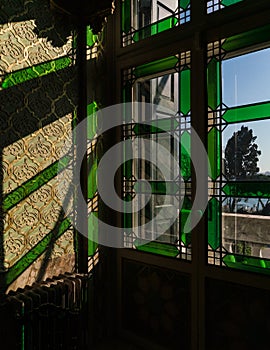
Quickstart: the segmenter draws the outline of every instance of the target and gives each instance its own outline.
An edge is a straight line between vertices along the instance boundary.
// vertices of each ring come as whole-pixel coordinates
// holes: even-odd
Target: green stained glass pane
[[[133,173],[132,168],[133,170],[133,163],[132,159],[127,159],[124,163],[124,175],[126,179],[130,179],[132,177]],[[130,143],[125,143],[123,153],[124,151],[124,159],[128,158],[129,155],[133,154],[132,144]]]
[[[152,35],[151,34],[149,27],[145,28],[144,28],[140,30],[137,30],[132,37],[132,39],[136,42],[137,42],[141,39],[146,38]]]
[[[132,175],[132,161],[131,159],[127,161],[126,161],[124,165],[124,175],[126,179],[130,179]]]
[[[181,136],[180,148],[181,154],[180,164],[181,166],[181,175],[186,182],[191,176],[191,160],[190,156],[191,152],[191,143],[190,132],[189,134],[186,130]]]
[[[7,75],[2,83],[2,88],[8,88],[15,85],[19,84],[32,79],[43,76],[64,68],[69,67],[72,62],[72,60],[68,57],[64,57],[48,62],[44,63],[11,73]]]
[[[147,181],[147,183],[145,182],[136,182],[134,186],[135,191],[138,193],[142,193],[147,194],[149,193],[163,195],[167,194],[168,195],[172,195],[176,194],[179,190],[179,186],[175,182],[153,181]],[[150,184],[150,189],[149,187]]]
[[[182,207],[182,209],[189,210],[191,210],[192,206],[192,203],[190,198],[186,196],[185,196],[183,200]]]
[[[180,6],[182,9],[186,9],[190,3],[190,0],[180,0]]]
[[[233,5],[242,1],[244,0],[222,0],[221,3],[222,5],[227,6]]]
[[[167,18],[157,22],[157,24],[156,22],[157,33],[159,33],[166,30],[171,28],[175,26],[176,25],[178,21],[177,18],[171,17],[172,18]]]
[[[132,176],[132,164],[133,164],[132,160],[129,160],[124,163],[123,171],[123,175],[124,175],[126,179],[130,179]]]
[[[253,272],[257,272],[266,274],[270,274],[270,260],[266,259],[263,259],[255,257],[250,257],[238,255],[231,254],[227,254],[227,255],[223,257],[223,262],[224,262],[226,266],[239,269]]]
[[[270,25],[269,25],[249,31],[227,38],[222,45],[222,49],[223,49],[228,52],[231,51],[236,50],[253,45],[265,42],[270,40]]]
[[[223,119],[229,123],[232,123],[244,121],[248,121],[262,119],[269,118],[270,116],[270,105],[269,101],[264,103],[244,106],[243,107],[239,107],[227,109],[223,115],[222,116]]]
[[[175,119],[171,118],[163,118],[165,119],[160,119],[151,121],[151,125],[147,124],[148,125],[141,123],[135,124],[133,129],[134,133],[138,136],[139,135],[156,133],[160,133],[165,132],[163,131],[169,132],[177,127],[178,123]]]
[[[176,56],[172,56],[167,58],[159,60],[139,66],[135,67],[134,73],[136,77],[137,78],[153,74],[160,72],[163,72],[167,70],[173,69],[176,65],[178,61],[178,59]]]
[[[125,230],[130,229],[132,229],[133,225],[132,218],[132,213],[126,213],[124,216],[124,224]]]
[[[207,76],[208,96],[208,105],[212,110],[216,110],[216,109],[220,104],[220,68],[221,62],[217,61],[215,58],[212,58],[207,67]]]
[[[97,169],[98,165],[97,163],[97,159],[96,159],[92,162],[91,160],[91,167],[88,176],[88,199],[92,199],[94,196],[97,190]]]
[[[51,180],[52,179],[67,166],[71,159],[68,155],[60,160],[55,162],[51,165],[16,189],[5,196],[4,197],[2,205],[2,209],[6,211],[13,207],[29,195]]]
[[[123,101],[123,102],[127,103],[132,101],[132,84],[130,83],[126,83],[122,91]],[[127,122],[131,121],[131,113],[125,113],[125,121]]]
[[[132,38],[136,42],[145,38],[149,37],[149,36],[157,34],[169,29],[173,28],[178,23],[178,19],[174,17],[169,17],[156,22],[150,25],[140,29],[135,32]]]
[[[190,69],[186,69],[180,72],[180,110],[185,116],[190,110]]]
[[[266,181],[258,182],[253,182],[246,181],[242,182],[230,182],[225,185],[222,189],[225,194],[229,196],[242,197],[261,197],[265,198],[270,197],[270,182]]]
[[[97,243],[92,241],[89,238],[88,240],[88,256],[93,256],[97,249],[98,245]]]
[[[130,31],[131,27],[131,0],[124,0],[122,3],[122,31],[127,34]]]
[[[192,224],[191,226],[192,220],[193,217],[197,221],[199,221],[201,218],[203,214],[203,212],[199,210],[193,211],[192,213],[191,209],[191,204],[189,207],[190,209],[185,209],[182,208],[180,213],[181,223],[181,239],[183,243],[187,246],[191,243],[191,230]]]
[[[29,267],[38,257],[44,253],[50,244],[52,242],[56,240],[60,237],[70,228],[71,224],[68,218],[65,218],[60,224],[56,224],[56,227],[42,239],[28,252],[7,271],[5,281],[6,284],[9,285]]]
[[[129,202],[133,200],[133,196],[129,193],[125,195],[124,200],[125,202]]]
[[[187,246],[191,243],[191,210],[189,209],[184,209],[182,208],[180,212],[181,233],[181,239],[183,243]],[[190,206],[189,207],[190,209]]]
[[[179,252],[176,246],[164,243],[162,243],[154,241],[150,241],[142,239],[139,239],[135,240],[134,245],[136,246],[137,250],[151,253],[158,254],[170,257],[175,257],[177,256]]]
[[[220,202],[215,198],[213,198],[209,201],[208,206],[208,242],[212,249],[214,250],[218,248],[221,244],[220,225],[220,219],[221,207]]]
[[[220,147],[221,135],[220,131],[217,130],[217,128],[213,127],[208,134],[208,150],[209,168],[210,166],[209,172],[209,176],[215,181],[220,174]]]
[[[92,140],[96,134],[97,126],[97,117],[96,113],[98,110],[98,106],[96,102],[95,101],[93,102],[87,106],[87,133],[88,139]]]
[[[93,33],[91,28],[89,27],[91,26],[87,26],[86,35],[87,36],[86,40],[87,46],[88,46],[92,47],[95,43],[97,40],[98,36],[94,34]]]
[[[98,221],[97,223],[98,213],[96,212],[91,212],[88,219],[88,256],[92,256],[95,252],[97,248],[98,244],[96,243],[98,240]]]

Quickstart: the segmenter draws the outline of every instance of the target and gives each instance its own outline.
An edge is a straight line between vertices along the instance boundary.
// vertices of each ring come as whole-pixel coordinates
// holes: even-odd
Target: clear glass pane
[[[257,121],[227,125],[222,134],[222,144],[224,164],[223,172],[228,180],[236,180],[269,181],[270,170],[269,141],[270,119]]]
[[[270,216],[270,206],[269,199],[232,197],[225,197],[222,204],[222,227],[223,233],[222,244],[228,253],[250,257],[251,256],[261,258],[270,258],[269,252],[270,242],[268,235],[268,231]]]
[[[258,51],[235,57],[225,60],[222,63],[223,98],[223,102],[227,107],[232,107],[261,102],[270,100],[270,92],[269,88],[270,74],[269,64],[270,60],[270,48]]]
[[[238,3],[244,0],[209,0],[211,1],[207,1],[207,13],[209,14],[218,11],[227,7]]]

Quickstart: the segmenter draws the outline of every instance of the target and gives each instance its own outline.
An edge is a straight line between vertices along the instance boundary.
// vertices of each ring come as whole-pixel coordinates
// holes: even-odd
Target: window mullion
[[[204,300],[205,296],[204,281],[205,272],[207,233],[206,226],[207,219],[206,215],[206,211],[198,224],[193,228],[192,235],[192,304],[192,317],[191,321],[192,333],[192,349],[204,349]],[[206,150],[207,105],[206,107],[206,57],[205,50],[201,38],[201,33],[195,33],[192,51],[191,90],[191,101],[192,127],[199,137]],[[207,161],[200,165],[200,173],[192,172],[192,199],[195,200],[196,196],[205,196],[205,201],[207,197],[207,185],[208,181],[207,176],[208,170]],[[193,161],[198,153],[196,138],[192,136],[191,147],[191,157]]]

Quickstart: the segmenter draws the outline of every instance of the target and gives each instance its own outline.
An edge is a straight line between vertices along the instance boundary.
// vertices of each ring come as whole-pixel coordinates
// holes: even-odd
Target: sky
[[[270,48],[255,52],[232,58],[223,61],[222,66],[222,80],[223,102],[229,107],[239,106],[241,105],[261,102],[266,101],[270,101]],[[258,165],[260,169],[260,172],[270,171],[270,120],[262,120],[254,122],[242,122],[227,126],[223,134],[223,150],[227,143],[228,139],[232,136],[234,131],[240,130],[241,126],[244,125],[253,130],[253,136],[257,136],[256,142],[262,153],[259,159]]]

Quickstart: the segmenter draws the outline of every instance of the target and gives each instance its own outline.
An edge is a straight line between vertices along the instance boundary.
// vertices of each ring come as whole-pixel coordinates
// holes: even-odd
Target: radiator
[[[0,307],[0,347],[4,350],[59,350],[63,349],[68,350],[84,350],[88,348],[88,336],[87,332],[88,328],[88,312],[87,301],[92,281],[88,276],[80,274],[64,274],[34,285],[13,291],[10,291],[1,302]]]

